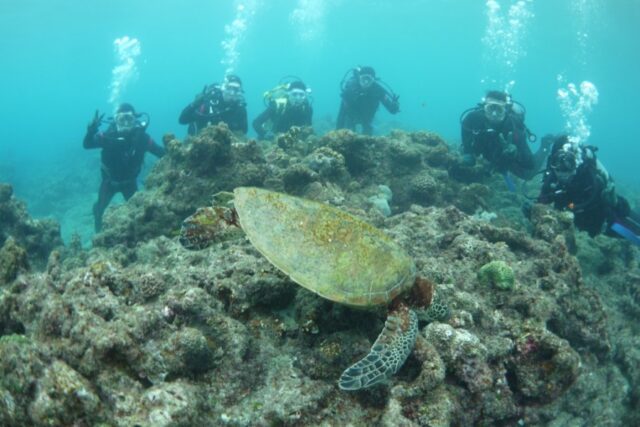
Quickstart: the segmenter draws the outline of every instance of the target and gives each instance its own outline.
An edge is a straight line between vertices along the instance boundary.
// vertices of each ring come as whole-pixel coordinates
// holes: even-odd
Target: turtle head
[[[419,276],[416,276],[412,287],[406,292],[399,295],[391,301],[390,306],[391,309],[395,309],[401,305],[407,305],[415,308],[419,310],[427,309],[431,304],[435,293],[435,284],[429,280]]]
[[[431,281],[423,277],[417,276],[413,285],[408,292],[395,298],[390,305],[390,309],[394,310],[403,305],[409,306],[415,309],[418,316],[419,320],[429,323],[433,321],[445,321],[450,316],[450,311],[446,303],[440,293],[436,292],[436,285]]]

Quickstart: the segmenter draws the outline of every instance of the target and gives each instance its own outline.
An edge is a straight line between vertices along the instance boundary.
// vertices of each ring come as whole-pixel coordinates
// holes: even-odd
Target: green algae
[[[492,261],[482,266],[478,272],[478,279],[483,286],[488,286],[490,285],[501,290],[511,290],[515,284],[515,277],[512,269],[505,261]]]

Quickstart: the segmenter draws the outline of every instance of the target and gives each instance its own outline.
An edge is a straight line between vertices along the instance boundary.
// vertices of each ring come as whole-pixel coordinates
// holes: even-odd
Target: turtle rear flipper
[[[418,319],[416,313],[406,307],[402,307],[389,314],[382,332],[377,338],[368,355],[344,371],[339,380],[339,387],[343,390],[357,390],[369,387],[385,381],[400,369],[413,349],[418,333]]]

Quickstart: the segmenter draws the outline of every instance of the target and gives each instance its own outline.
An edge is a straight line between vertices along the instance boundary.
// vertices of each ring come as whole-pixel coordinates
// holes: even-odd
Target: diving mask
[[[135,127],[136,123],[136,116],[132,112],[128,111],[127,112],[123,112],[115,114],[115,124],[118,132],[127,132],[131,130]]]
[[[289,90],[288,94],[289,102],[290,102],[292,106],[299,106],[303,104],[306,100],[307,98],[307,93],[305,90],[299,89],[291,89],[293,90]]]
[[[243,91],[242,87],[238,84],[234,82],[230,82],[224,84],[222,88],[223,99],[227,102],[240,102],[244,100]]]
[[[498,101],[485,101],[483,109],[484,109],[485,117],[490,121],[494,123],[498,123],[504,120],[506,116],[506,103]]]
[[[359,81],[359,85],[363,88],[367,88],[370,87],[373,83],[375,79],[373,75],[367,74],[362,74],[358,76]]]
[[[578,160],[575,152],[570,148],[564,147],[557,152],[553,159],[551,166],[559,182],[566,183],[574,176],[578,166]]]

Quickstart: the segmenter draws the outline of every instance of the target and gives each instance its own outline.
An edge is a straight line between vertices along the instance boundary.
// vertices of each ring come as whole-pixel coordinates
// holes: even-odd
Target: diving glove
[[[503,154],[503,156],[507,158],[512,159],[516,157],[517,153],[517,148],[513,145],[509,145],[504,149]]]
[[[513,133],[509,132],[505,138],[505,135],[499,132],[498,136],[500,145],[503,150],[503,151],[507,149],[507,147],[512,146],[513,146]]]
[[[500,145],[502,149],[502,158],[509,160],[514,159],[517,155],[517,147],[513,143],[513,133],[509,132],[506,137],[501,133],[498,136]]]
[[[394,95],[391,96],[392,104],[391,108],[389,110],[390,113],[395,114],[399,112],[400,111],[399,96],[394,94]]]
[[[206,97],[208,93],[207,88],[208,90],[208,86],[205,85],[202,91],[196,95],[193,102],[192,103],[193,106],[195,106],[201,103]]]
[[[97,133],[104,116],[104,113],[100,114],[98,109],[97,111],[96,109],[94,116],[92,120],[87,126],[87,133],[93,135]]]

